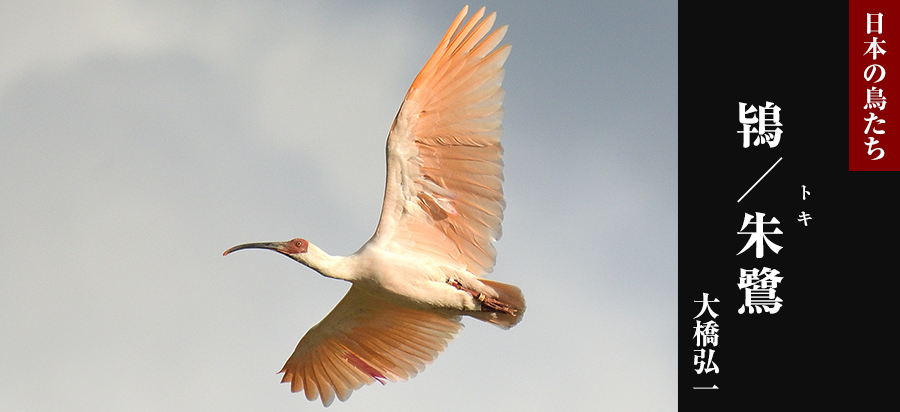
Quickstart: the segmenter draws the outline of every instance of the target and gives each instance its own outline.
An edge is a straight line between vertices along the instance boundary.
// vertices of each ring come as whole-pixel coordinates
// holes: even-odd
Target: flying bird
[[[510,45],[497,47],[507,31],[506,24],[490,33],[497,13],[484,17],[485,9],[481,8],[461,27],[469,6],[462,9],[407,92],[387,138],[386,152],[387,172],[383,208],[375,234],[351,256],[331,256],[303,238],[288,241],[240,244],[225,251],[224,256],[239,249],[256,248],[273,250],[291,258],[326,277],[348,281],[353,285],[333,310],[305,334],[282,369],[282,382],[290,382],[292,392],[304,391],[309,401],[318,398],[328,407],[336,397],[343,401],[364,384],[408,380],[430,364],[462,327],[461,316],[469,316],[508,329],[521,321],[526,307],[520,288],[484,278],[494,267],[496,252],[492,243],[500,237],[504,207],[501,141],[504,91],[501,86]]]

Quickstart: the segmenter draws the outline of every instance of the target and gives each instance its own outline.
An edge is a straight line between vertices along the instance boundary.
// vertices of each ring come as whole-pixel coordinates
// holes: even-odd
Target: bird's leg
[[[456,280],[452,278],[448,280],[448,284],[449,284],[457,289],[468,293],[482,304],[482,311],[497,311],[506,313],[516,317],[517,310],[504,303],[497,299],[464,287]]]

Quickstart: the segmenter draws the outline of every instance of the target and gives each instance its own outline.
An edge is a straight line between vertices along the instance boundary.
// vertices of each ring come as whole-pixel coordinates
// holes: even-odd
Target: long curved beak
[[[238,250],[255,248],[258,249],[266,249],[275,251],[284,254],[288,254],[285,247],[287,242],[259,242],[257,243],[251,243],[241,244],[233,247],[227,250],[223,254],[224,257],[231,253]]]

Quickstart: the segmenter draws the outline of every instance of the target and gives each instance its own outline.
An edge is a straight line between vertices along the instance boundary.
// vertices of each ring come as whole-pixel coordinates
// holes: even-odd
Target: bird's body
[[[503,65],[509,53],[509,45],[496,48],[506,31],[506,25],[488,34],[496,15],[492,13],[483,20],[483,7],[460,29],[460,24],[467,11],[464,7],[412,85],[395,120],[387,141],[387,173],[384,204],[376,232],[358,251],[348,257],[331,256],[302,238],[281,242],[240,244],[224,253],[247,248],[263,248],[278,251],[328,277],[353,283],[347,294],[323,320],[307,332],[283,368],[283,382],[290,382],[292,391],[304,390],[310,401],[319,396],[327,407],[335,397],[345,401],[352,391],[366,384],[409,379],[431,362],[461,328],[460,317],[464,314],[508,329],[521,321],[525,308],[524,298],[517,287],[482,278],[493,269],[496,254],[492,242],[499,238],[504,202],[501,185],[503,181],[500,138],[502,134]]]
[[[447,282],[451,279],[465,276],[474,277],[466,272],[449,266],[423,265],[420,259],[400,253],[392,253],[376,247],[367,248],[360,254],[355,255],[360,272],[366,275],[364,279],[353,282],[371,293],[393,303],[422,308],[442,308],[459,311],[474,311],[478,308],[466,293],[456,289]]]

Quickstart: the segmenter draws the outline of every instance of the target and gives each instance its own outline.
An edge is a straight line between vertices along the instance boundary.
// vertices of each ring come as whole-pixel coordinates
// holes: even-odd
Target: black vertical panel
[[[821,356],[851,349],[830,346],[837,342],[834,311],[848,302],[840,281],[847,264],[845,253],[855,253],[845,220],[847,188],[847,64],[847,6],[837,7],[820,3],[804,8],[775,3],[706,3],[682,2],[679,6],[679,401],[684,408],[712,405],[726,410],[747,406],[755,399],[793,398],[828,389],[820,385],[835,369],[834,361]],[[738,287],[741,269],[777,269],[782,280],[774,290],[783,301],[779,313],[739,314],[745,295]],[[713,359],[720,373],[696,374],[694,362],[694,318],[703,292],[720,301],[711,305],[718,314],[719,340]],[[739,102],[762,108],[768,101],[779,107],[782,135],[777,147],[759,146],[742,147]],[[745,214],[755,215],[763,212],[767,223],[774,217],[781,234],[766,236],[783,249],[776,254],[766,245],[763,258],[755,258],[753,247],[738,256],[750,236],[738,234]],[[777,165],[738,204],[738,199],[778,161]],[[717,385],[719,390],[696,390],[692,387]],[[803,212],[812,217],[805,224],[798,220]],[[707,313],[699,321],[713,320]],[[803,201],[803,185],[809,193]],[[764,398],[747,397],[755,392]],[[768,401],[757,406],[771,408]]]

